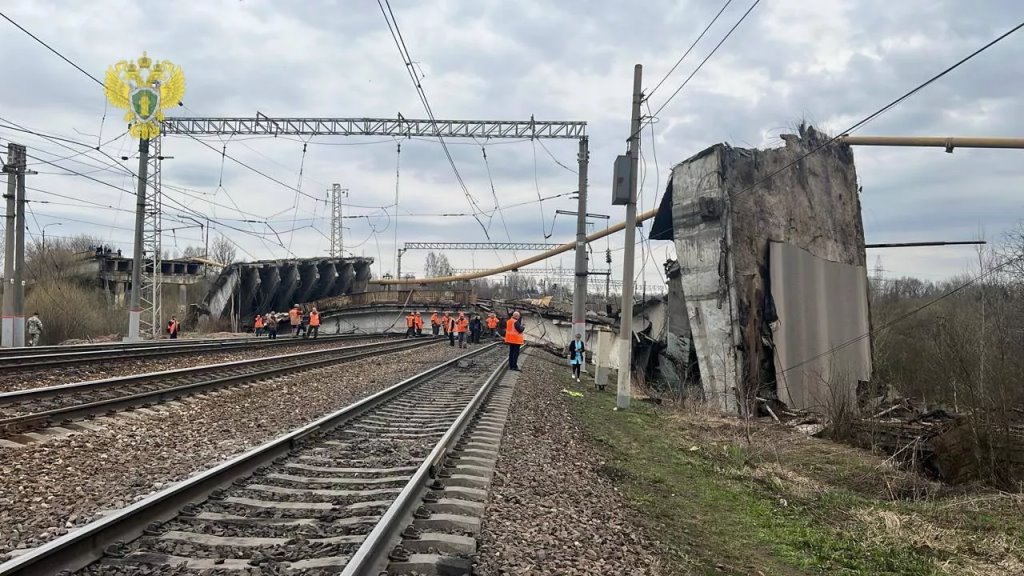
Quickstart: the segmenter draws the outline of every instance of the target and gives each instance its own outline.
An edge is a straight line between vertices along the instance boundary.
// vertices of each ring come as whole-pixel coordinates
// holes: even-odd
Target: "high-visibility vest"
[[[456,327],[457,321],[455,317],[450,317],[448,323],[448,331],[453,333],[456,331]]]
[[[301,323],[301,313],[298,309],[293,308],[289,312],[290,325],[296,326]]]
[[[415,317],[413,314],[409,314],[406,319],[407,321],[407,327],[410,328],[414,327],[415,323]]]
[[[486,324],[488,328],[493,330],[497,327],[498,323],[498,319],[495,317],[488,317],[486,320]]]
[[[456,333],[466,333],[468,326],[468,320],[464,317],[459,317],[455,323],[455,329]]]
[[[257,315],[255,318],[254,323],[254,328],[263,328],[264,324],[262,316]]]
[[[524,344],[524,338],[523,334],[517,331],[515,325],[517,321],[513,318],[509,318],[506,322],[506,333],[504,338],[504,342],[510,344]]]
[[[312,327],[316,327],[320,326],[320,314],[316,311],[311,311],[309,318],[309,325]]]
[[[450,328],[450,317],[446,314],[442,316],[441,322],[442,328],[447,332]]]
[[[432,327],[433,326],[437,326],[441,323],[438,316],[435,312],[434,314],[432,314],[430,318]]]
[[[423,323],[422,316],[418,314],[417,313],[414,317],[414,319],[415,327],[420,329],[423,327]]]

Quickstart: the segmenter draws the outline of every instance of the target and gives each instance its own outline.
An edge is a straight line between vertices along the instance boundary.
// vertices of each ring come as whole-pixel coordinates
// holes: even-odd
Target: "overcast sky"
[[[643,135],[645,176],[641,208],[653,207],[672,165],[717,142],[740,146],[772,146],[802,120],[837,133],[1010,28],[1024,18],[1024,3],[1003,1],[764,0]],[[43,0],[6,0],[1,11],[100,80],[109,64],[147,53],[182,65],[188,82],[185,105],[172,115],[253,116],[421,117],[425,115],[377,3],[367,0],[148,2],[105,0],[72,3]],[[611,164],[628,135],[633,64],[643,63],[649,93],[723,5],[722,0],[615,2],[608,0],[550,2],[479,0],[424,2],[390,2],[437,119],[585,120],[590,138],[590,211],[623,219],[624,207],[610,205]],[[396,172],[398,198],[397,241],[486,241],[484,229],[468,214],[472,210],[437,142],[404,140],[376,137],[317,137],[305,146],[301,138],[202,138],[209,146],[177,135],[164,140],[165,226],[164,247],[171,252],[201,243],[199,228],[178,221],[182,204],[211,216],[214,235],[225,233],[252,259],[326,254],[329,224],[326,206],[289,188],[321,198],[335,181],[350,190],[346,219],[346,250],[377,259],[376,274],[394,269]],[[868,242],[996,239],[1022,217],[1020,151],[856,148]],[[576,189],[576,141],[452,141],[449,148],[472,197],[494,217],[480,216],[493,241],[563,242],[573,239],[574,221],[553,211],[576,209],[568,194]],[[101,87],[6,21],[0,20],[0,50],[6,69],[0,88],[0,121],[101,146],[113,158],[134,154],[120,111],[106,107]],[[1022,136],[1024,35],[1018,33],[862,129],[859,134]],[[29,182],[32,204],[31,234],[53,221],[46,235],[95,234],[130,253],[134,203],[131,178],[100,152],[61,147],[53,142],[0,127],[0,140],[28,144],[29,154],[102,181],[107,186],[38,161]],[[974,258],[970,248],[869,251],[871,264],[880,255],[888,276],[906,274],[934,280],[970,269]],[[650,98],[657,110],[750,6],[750,0],[734,0],[697,48]],[[657,283],[662,262],[675,253],[670,242],[652,242],[644,277]],[[447,255],[456,267],[487,267],[499,263],[495,252],[452,252]],[[409,252],[403,270],[421,273],[425,252]],[[621,266],[621,236],[610,241],[615,268]],[[221,157],[225,152],[288,187]],[[592,268],[605,268],[602,240]],[[505,218],[494,211],[496,197]]]

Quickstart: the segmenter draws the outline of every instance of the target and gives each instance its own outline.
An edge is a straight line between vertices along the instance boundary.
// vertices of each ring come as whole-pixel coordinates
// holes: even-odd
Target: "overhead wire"
[[[390,33],[394,41],[419,98],[431,122],[435,132],[438,132],[438,126],[428,98],[413,64],[413,60],[402,35],[398,24],[388,0],[378,0],[378,4],[384,17]],[[442,136],[438,133],[437,138],[451,167],[456,179],[474,214],[474,218],[483,231],[486,238],[490,239],[487,228],[476,214],[480,209],[477,201],[470,192],[464,181],[462,176],[457,167],[446,142]]]
[[[654,88],[646,94],[646,98],[650,98],[662,85],[692,51],[733,1],[734,0],[726,0],[723,6],[695,40],[691,44],[683,54],[661,79]]]
[[[651,117],[656,117],[683,89],[688,84],[719,49],[759,4],[761,0],[755,0],[751,5],[716,45],[691,73],[662,104]],[[638,136],[637,133],[632,136]],[[641,131],[643,126],[641,125]]]

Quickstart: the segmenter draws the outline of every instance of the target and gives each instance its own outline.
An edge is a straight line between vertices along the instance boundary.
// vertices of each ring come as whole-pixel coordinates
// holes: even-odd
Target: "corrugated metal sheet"
[[[838,401],[851,402],[854,407],[857,382],[870,380],[872,370],[869,331],[866,271],[864,267],[833,262],[818,258],[792,244],[771,242],[769,257],[771,292],[779,319],[773,327],[776,350],[776,370],[779,398],[791,407],[819,411]]]

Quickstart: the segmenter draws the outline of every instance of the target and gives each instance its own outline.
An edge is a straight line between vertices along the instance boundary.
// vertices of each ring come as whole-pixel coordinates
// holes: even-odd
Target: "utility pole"
[[[610,296],[611,267],[612,260],[610,248],[606,250],[606,262],[608,270],[608,275],[606,276],[605,289],[605,297],[606,303]]]
[[[8,148],[8,155],[6,164],[3,170],[7,177],[7,191],[4,197],[6,201],[5,228],[4,286],[2,304],[2,334],[0,334],[0,346],[7,348],[14,347],[14,272],[16,247],[15,230],[16,197],[17,175],[19,163],[19,154],[24,152],[24,147],[17,144],[9,143]]]
[[[134,237],[131,286],[131,296],[129,310],[129,326],[126,341],[132,342],[140,340],[141,301],[143,264],[143,252],[144,232],[146,216],[146,201],[149,155],[149,139],[141,138],[139,144],[140,159],[139,157],[136,219]]]
[[[407,248],[399,248],[397,251],[397,261],[396,265],[397,271],[397,278],[402,279],[401,272],[401,263],[403,254],[406,252]]]
[[[41,249],[45,258],[46,248],[46,235],[45,231],[47,227],[52,226],[60,226],[63,224],[60,222],[56,222],[52,223],[49,223],[41,227],[42,242]]]
[[[25,285],[25,262],[24,258],[25,246],[25,234],[26,222],[25,218],[26,202],[25,178],[27,170],[25,147],[21,147],[16,165],[17,169],[16,200],[17,207],[15,225],[16,244],[14,278],[14,347],[25,347],[25,314],[24,307]]]
[[[625,232],[623,262],[622,293],[618,355],[617,409],[628,409],[631,395],[631,361],[634,259],[636,227],[637,182],[641,124],[642,76],[642,65],[638,64],[634,68],[634,78],[631,123],[629,142],[629,198],[626,208]]]
[[[589,158],[588,140],[585,136],[579,140],[578,166],[579,172],[576,246],[575,261],[575,280],[572,315],[572,332],[570,339],[574,338],[577,333],[586,339],[586,311],[588,271],[586,244],[587,178]]]
[[[332,185],[331,196],[331,207],[332,205],[331,218],[330,257],[344,257],[343,225],[341,195],[348,196],[348,190],[341,188],[340,184],[336,183]]]

